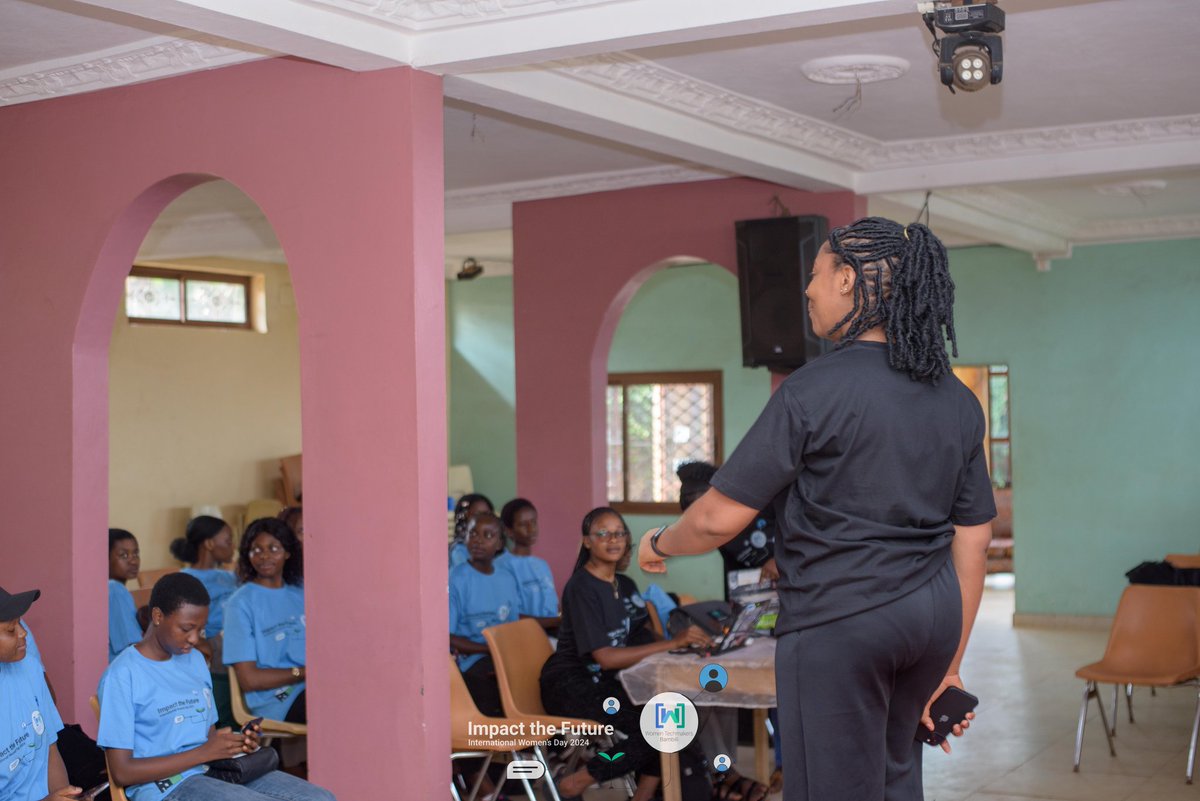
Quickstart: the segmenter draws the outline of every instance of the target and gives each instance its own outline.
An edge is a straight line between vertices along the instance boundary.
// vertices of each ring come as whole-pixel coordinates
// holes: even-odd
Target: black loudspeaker
[[[818,251],[828,237],[828,220],[820,216],[803,216],[737,221],[736,232],[743,357],[743,365],[751,367],[765,366],[776,371],[791,371],[827,351],[830,346],[812,332],[807,318],[807,302],[804,292]]]

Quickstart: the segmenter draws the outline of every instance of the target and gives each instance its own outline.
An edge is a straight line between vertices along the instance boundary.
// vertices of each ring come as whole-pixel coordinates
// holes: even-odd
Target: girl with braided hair
[[[976,398],[951,374],[946,339],[957,356],[953,316],[953,285],[944,246],[926,226],[868,217],[833,231],[816,258],[806,292],[813,332],[836,343],[836,349],[798,369],[781,384],[750,431],[711,481],[711,487],[673,524],[648,533],[639,544],[639,563],[645,572],[666,572],[665,558],[710,552],[733,538],[769,503],[778,520],[775,550],[781,611],[776,629],[776,682],[783,751],[785,801],[922,801],[921,744],[914,739],[919,725],[933,729],[927,708],[949,686],[963,687],[958,670],[979,605],[995,508],[983,447],[984,415]],[[959,737],[970,723],[963,719],[952,732]]]

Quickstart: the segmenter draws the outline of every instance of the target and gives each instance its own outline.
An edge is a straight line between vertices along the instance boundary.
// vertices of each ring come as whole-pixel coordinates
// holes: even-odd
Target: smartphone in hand
[[[106,781],[87,790],[78,796],[79,801],[92,801],[102,792],[109,787],[109,782]]]
[[[941,745],[952,732],[954,726],[959,724],[964,720],[967,713],[973,711],[978,704],[978,698],[954,686],[949,686],[931,706],[930,712],[935,728],[931,731],[923,723],[919,724],[915,739],[927,744],[935,746]]]
[[[247,722],[241,729],[242,734],[248,734],[252,731],[254,727],[260,725],[264,719],[263,717],[257,717]]]

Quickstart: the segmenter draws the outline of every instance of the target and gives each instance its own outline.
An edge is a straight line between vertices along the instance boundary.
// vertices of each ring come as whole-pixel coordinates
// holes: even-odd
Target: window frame
[[[130,324],[143,325],[163,325],[183,327],[230,329],[237,330],[255,330],[254,310],[255,306],[252,293],[252,276],[201,270],[179,269],[133,265],[127,277],[169,278],[180,282],[180,320],[141,317],[130,315],[126,305],[125,310],[127,320]],[[187,281],[200,281],[243,285],[244,291],[246,318],[244,323],[192,320],[187,318]]]
[[[622,484],[624,498],[628,498],[629,476],[628,472],[629,458],[628,416],[629,410],[626,393],[629,386],[655,384],[707,384],[712,386],[713,398],[713,463],[719,467],[723,462],[724,419],[723,404],[723,371],[719,369],[700,371],[661,371],[609,373],[606,386],[622,386],[622,407],[621,414],[622,436]],[[614,501],[609,499],[608,504],[622,514],[679,514],[678,500],[657,502],[653,501]],[[606,395],[606,432],[605,439],[607,444],[607,399]],[[606,456],[606,486],[607,488],[607,460]]]

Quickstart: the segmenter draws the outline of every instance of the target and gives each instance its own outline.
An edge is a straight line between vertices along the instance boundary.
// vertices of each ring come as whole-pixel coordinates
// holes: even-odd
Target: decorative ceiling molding
[[[586,194],[636,187],[706,180],[728,177],[727,173],[684,165],[665,165],[660,167],[651,167],[600,173],[589,173],[455,190],[446,192],[445,201],[447,209],[453,209]]]
[[[1136,219],[1112,219],[1086,222],[1074,231],[1072,237],[1080,243],[1099,243],[1200,238],[1200,215],[1179,215],[1163,217]]]
[[[10,105],[91,91],[237,63],[265,57],[267,53],[230,48],[200,39],[181,39],[166,37],[156,37],[126,45],[57,61],[24,66],[15,70],[0,72],[0,106]]]
[[[1015,191],[997,185],[936,190],[932,195],[933,199],[944,198],[971,207],[1000,219],[1069,239],[1083,224],[1082,220],[1064,213],[1062,209],[1043,204]]]
[[[983,160],[1014,156],[1071,153],[1094,148],[1157,143],[1200,141],[1200,115],[1140,119],[1034,129],[885,142],[703,81],[623,51],[592,57],[555,62],[546,67],[557,74],[595,85],[613,92],[669,108],[739,132],[750,134],[862,170],[888,169],[925,164]]]
[[[385,21],[412,31],[416,31],[492,22],[505,19],[551,13],[579,7],[624,2],[629,0],[314,0],[320,4]]]

